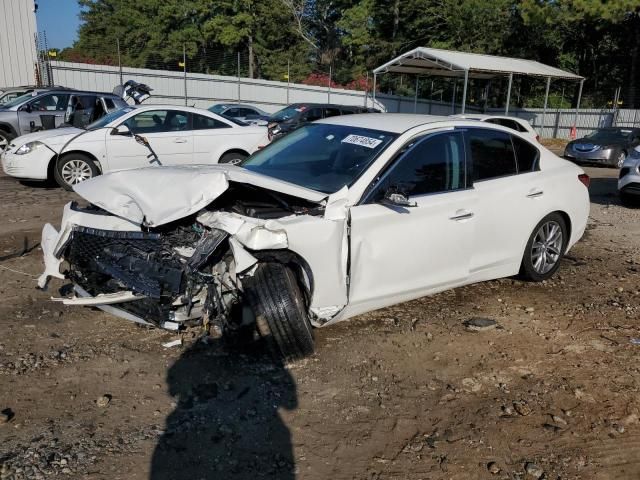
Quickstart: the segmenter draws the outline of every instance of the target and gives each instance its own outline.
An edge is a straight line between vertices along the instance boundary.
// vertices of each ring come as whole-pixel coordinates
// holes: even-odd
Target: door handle
[[[187,143],[187,139],[183,138],[175,138],[174,141],[174,143]]]
[[[454,220],[459,221],[466,220],[472,218],[475,214],[466,210],[457,210],[454,216],[450,217],[450,220]]]
[[[532,189],[528,195],[527,193],[527,198],[536,198],[541,196],[545,193],[544,192],[543,190],[536,189]]]

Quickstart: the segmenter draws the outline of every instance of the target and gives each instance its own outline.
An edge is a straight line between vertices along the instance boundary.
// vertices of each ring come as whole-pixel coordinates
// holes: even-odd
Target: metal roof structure
[[[374,70],[374,74],[380,74],[389,72],[457,77],[464,77],[467,71],[469,78],[489,78],[511,74],[570,80],[580,80],[584,77],[535,61],[515,58],[421,47],[418,47],[397,57]]]
[[[523,59],[422,47],[418,47],[395,58],[373,70],[374,78],[374,86],[373,93],[375,101],[375,88],[378,75],[386,73],[394,73],[464,78],[461,114],[465,112],[468,83],[469,79],[489,79],[502,76],[508,76],[509,80],[506,99],[505,114],[508,114],[513,80],[513,75],[520,75],[547,78],[544,106],[544,110],[546,114],[550,84],[552,79],[561,80],[571,80],[579,82],[579,90],[576,111],[578,110],[582,93],[584,77],[535,61]]]

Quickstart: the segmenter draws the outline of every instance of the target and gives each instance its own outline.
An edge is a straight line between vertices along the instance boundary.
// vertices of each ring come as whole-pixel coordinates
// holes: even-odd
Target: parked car
[[[130,106],[120,109],[89,125],[87,130],[67,128],[38,132],[15,139],[2,155],[2,163],[5,173],[17,178],[35,180],[50,180],[54,178],[62,187],[70,190],[76,184],[103,173],[118,170],[142,167],[156,161],[151,155],[148,147],[138,142],[135,135],[144,136],[162,165],[180,165],[222,163],[238,163],[255,151],[269,142],[266,127],[242,126],[208,111],[189,107],[148,105],[138,107]]]
[[[582,138],[569,142],[565,148],[564,157],[577,163],[604,165],[618,168],[622,167],[629,152],[640,144],[640,128],[607,127],[609,128],[600,128]]]
[[[256,107],[246,104],[230,103],[228,104],[216,104],[208,108],[208,110],[219,115],[252,124],[261,125],[266,125],[270,114]]]
[[[70,279],[78,296],[60,300],[69,305],[92,305],[134,321],[176,330],[204,320],[228,333],[243,327],[256,328],[284,357],[297,359],[314,351],[313,327],[326,326],[365,312],[470,283],[521,274],[532,282],[550,278],[559,267],[563,256],[583,235],[589,213],[588,178],[580,168],[563,160],[522,134],[500,126],[464,120],[420,115],[378,114],[334,117],[303,126],[246,159],[241,165],[151,168],[117,172],[76,185],[75,191],[92,205],[86,209],[67,204],[59,233],[50,223],[44,227],[42,241],[46,269],[38,283],[43,288],[49,276]],[[63,259],[69,264],[64,274],[58,270]]]
[[[7,148],[13,139],[22,135],[42,130],[49,130],[68,124],[81,128],[111,112],[127,105],[123,99],[114,94],[82,91],[60,88],[46,88],[35,90],[16,98],[0,107],[0,152]]]
[[[629,153],[619,173],[618,188],[619,194],[623,204],[640,203],[640,146],[638,146]]]
[[[269,117],[268,122],[269,130],[272,137],[276,138],[284,135],[308,123],[325,118],[343,115],[365,113],[371,113],[372,109],[368,109],[364,107],[327,104],[304,104],[300,103],[290,105],[280,110]]]
[[[0,106],[20,96],[31,92],[37,88],[39,88],[35,86],[21,86],[17,87],[6,87],[0,88]]]
[[[473,119],[485,122],[504,126],[513,130],[520,132],[531,139],[537,141],[540,139],[539,135],[527,120],[517,117],[497,115],[473,114],[458,114],[453,117],[460,118]]]

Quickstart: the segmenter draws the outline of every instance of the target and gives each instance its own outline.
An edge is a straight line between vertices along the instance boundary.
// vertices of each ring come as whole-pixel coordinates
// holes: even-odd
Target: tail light
[[[588,188],[590,185],[590,178],[587,174],[583,173],[583,174],[578,175],[578,180]]]

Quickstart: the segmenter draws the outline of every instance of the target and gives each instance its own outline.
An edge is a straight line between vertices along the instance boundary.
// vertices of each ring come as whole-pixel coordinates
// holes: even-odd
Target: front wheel
[[[626,159],[626,153],[623,151],[622,151],[616,156],[616,160],[615,160],[617,169],[618,168],[622,168],[623,165]]]
[[[252,277],[243,282],[245,287],[245,293],[255,316],[257,330],[268,346],[274,356],[288,360],[297,360],[312,354],[314,350],[313,331],[305,307],[304,297],[300,289],[295,275],[291,269],[281,263],[261,263],[257,268]]]
[[[13,136],[8,133],[4,131],[0,130],[0,153],[7,149],[10,144],[12,139],[13,139]]]
[[[548,279],[556,272],[564,255],[568,240],[566,223],[563,217],[557,213],[551,213],[541,220],[534,229],[527,243],[523,257],[520,272],[523,277],[528,280],[538,282]]]
[[[54,176],[57,183],[66,190],[72,191],[74,186],[84,181],[99,175],[99,171],[94,161],[89,156],[79,153],[73,153],[65,156],[58,160],[54,172]]]

